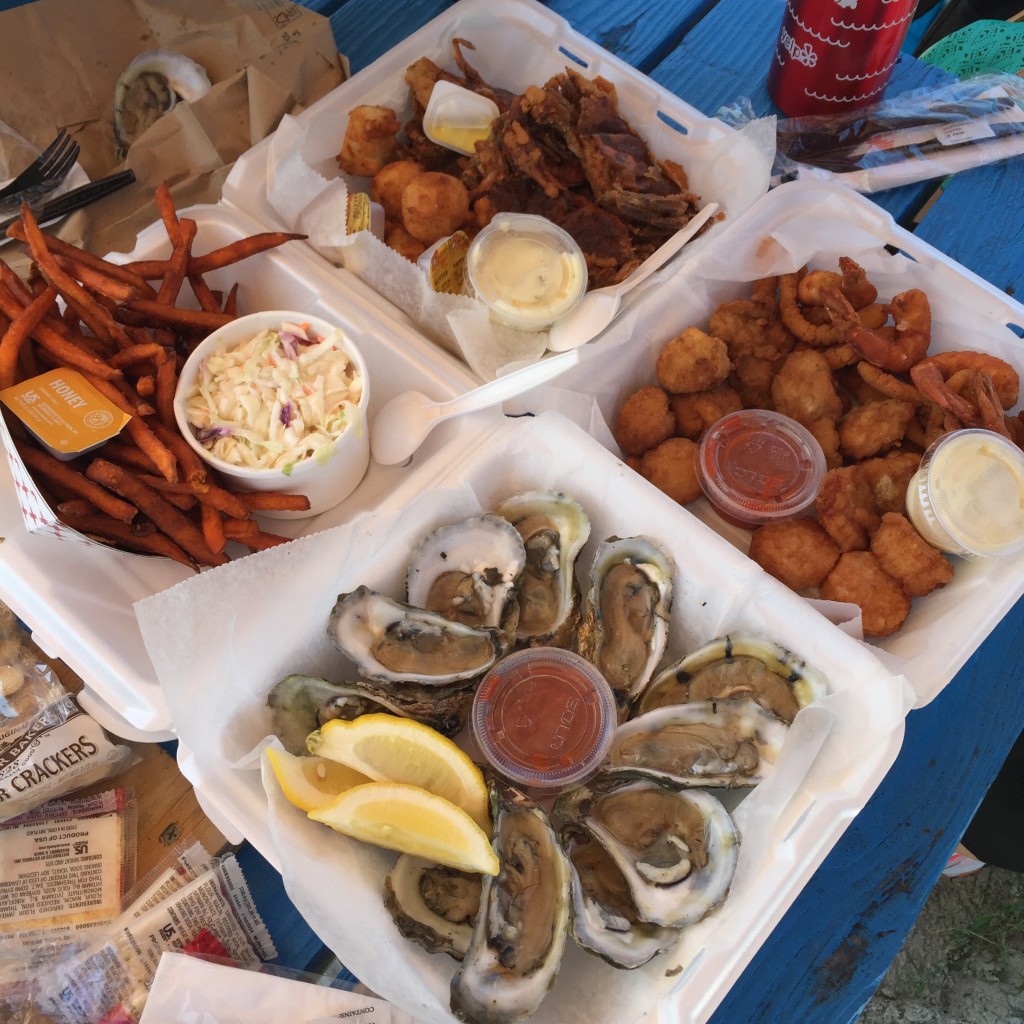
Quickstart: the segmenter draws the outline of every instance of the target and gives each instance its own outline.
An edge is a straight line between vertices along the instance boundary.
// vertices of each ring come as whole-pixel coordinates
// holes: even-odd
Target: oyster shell
[[[665,778],[683,786],[732,787],[751,787],[762,781],[774,763],[786,739],[789,726],[751,699],[727,699],[694,702],[657,708],[619,725],[614,735],[608,757],[608,774],[627,774],[636,770],[646,776]]]
[[[334,683],[324,679],[300,674],[292,674],[275,684],[268,695],[267,703],[271,710],[274,731],[289,752],[300,756],[307,754],[306,737],[328,721],[337,718],[350,720],[368,713],[383,711],[421,721],[449,737],[456,735],[464,726],[473,698],[472,689],[463,686],[419,688],[409,683],[400,694],[364,681]]]
[[[119,158],[123,156],[133,141],[160,117],[167,113],[181,100],[192,103],[211,89],[211,82],[206,72],[199,64],[182,54],[164,50],[152,50],[141,54],[128,64],[117,80],[114,91],[113,130]]]
[[[499,516],[487,513],[440,527],[425,537],[414,550],[407,573],[406,598],[409,604],[424,608],[471,627],[500,629],[505,650],[512,644],[520,609],[515,593],[526,562],[526,553],[522,538],[513,525]]]
[[[402,935],[433,953],[444,952],[458,960],[462,959],[469,945],[480,902],[482,876],[446,866],[409,854],[402,854],[384,881],[384,902]]]
[[[520,614],[516,632],[517,641],[526,645],[568,646],[579,619],[580,594],[575,575],[576,559],[590,535],[590,519],[578,502],[563,493],[554,491],[531,491],[506,499],[493,511],[516,527],[523,540],[527,559],[519,589]]]
[[[704,790],[680,789],[662,780],[646,779],[623,781],[601,776],[592,784],[564,793],[555,804],[555,814],[584,828],[605,848],[621,871],[641,920],[677,929],[698,922],[723,901],[729,890],[738,860],[739,836],[728,812],[718,799]]]
[[[679,940],[680,930],[647,923],[641,920],[623,875],[606,849],[583,829],[570,825],[563,828],[559,838],[569,858],[572,869],[571,885],[572,907],[571,932],[580,947],[618,968],[633,969],[646,963],[657,954],[674,946]]]
[[[354,661],[361,675],[371,680],[387,683],[416,682],[426,685],[450,685],[475,679],[492,665],[500,652],[498,633],[492,629],[479,630],[451,621],[436,613],[398,602],[364,585],[349,593],[340,595],[330,615],[327,633],[337,648]]]
[[[647,537],[611,537],[600,546],[595,554],[584,616],[578,635],[577,651],[598,667],[614,691],[621,714],[646,685],[662,657],[668,640],[668,621],[671,610],[672,584],[675,568],[672,559]]]
[[[481,903],[470,945],[451,983],[451,1009],[458,1019],[476,1024],[506,1024],[526,1018],[537,1009],[557,975],[568,931],[570,868],[545,812],[521,792],[500,782],[490,784],[494,819],[493,846],[501,862],[498,876],[484,876]]]
[[[641,715],[657,707],[697,700],[742,697],[752,698],[785,722],[791,723],[798,710],[827,693],[824,676],[792,652],[765,638],[751,634],[733,634],[716,639],[689,654],[657,675],[643,693],[635,709]]]

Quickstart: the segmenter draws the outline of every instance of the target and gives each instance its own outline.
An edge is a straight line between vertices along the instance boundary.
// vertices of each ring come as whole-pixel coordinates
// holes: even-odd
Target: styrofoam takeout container
[[[188,578],[193,573],[168,559],[127,553],[90,542],[67,543],[67,529],[48,527],[45,506],[17,458],[1,423],[8,458],[0,461],[0,598],[26,623],[40,647],[51,656],[63,659],[84,680],[83,704],[112,732],[132,739],[161,740],[173,737],[173,724],[135,621],[132,603]],[[350,291],[313,252],[290,243],[208,275],[211,287],[227,289],[237,280],[241,310],[298,309],[337,324],[352,337],[364,358],[372,388],[369,414],[399,392],[414,387],[439,400],[461,393],[475,381],[464,366],[399,325],[383,326],[375,320],[373,303]],[[294,537],[333,526],[378,501],[409,472],[408,468],[372,465],[353,495],[326,513],[303,520],[265,519],[264,529]],[[238,211],[219,205],[194,207],[179,212],[199,222],[195,251],[201,253],[266,229]],[[166,255],[170,248],[161,222],[141,232],[135,250],[119,259],[154,259]],[[442,426],[415,462],[442,446],[449,431]]]
[[[558,387],[593,395],[605,422],[593,431],[615,450],[609,431],[624,397],[641,386],[656,383],[655,360],[664,343],[690,325],[707,329],[709,313],[721,303],[736,298],[749,298],[752,280],[798,269],[804,265],[836,270],[838,256],[849,255],[865,266],[882,302],[911,287],[925,290],[932,306],[932,352],[971,349],[988,352],[1010,362],[1024,377],[1024,306],[898,225],[877,204],[839,185],[802,181],[781,185],[720,231],[699,254],[677,268],[670,285],[653,293],[646,303],[607,331],[600,359],[583,349],[581,363],[558,381]],[[949,585],[915,601],[904,627],[888,638],[871,640],[869,644],[912,682],[919,707],[932,700],[963,666],[991,630],[1024,593],[1024,552],[997,558],[953,559],[956,574]],[[749,547],[750,532],[725,523],[702,498],[688,509],[743,551]],[[819,603],[823,611],[856,629],[853,606]],[[531,397],[535,406],[563,404],[557,391]],[[899,251],[886,253],[886,244]]]
[[[704,1022],[891,765],[902,742],[905,711],[914,697],[904,679],[892,674],[871,652],[821,617],[714,532],[651,486],[580,429],[554,412],[532,419],[510,420],[488,431],[464,430],[375,510],[339,527],[217,570],[138,603],[137,614],[181,739],[180,762],[205,808],[255,844],[282,872],[290,896],[308,922],[351,970],[373,990],[424,1021],[449,1021],[447,988],[454,965],[448,957],[432,957],[400,937],[380,901],[381,883],[395,855],[329,831],[279,799],[274,783],[261,787],[258,755],[272,729],[265,698],[274,683],[293,671],[343,680],[353,669],[326,639],[326,624],[337,595],[363,583],[401,598],[408,557],[419,538],[443,523],[456,522],[516,493],[537,488],[562,490],[577,499],[591,516],[592,532],[577,564],[577,575],[585,580],[597,545],[608,536],[643,534],[665,547],[676,563],[667,662],[729,631],[754,631],[788,647],[825,674],[829,695],[800,713],[770,780],[746,797],[730,794],[742,838],[742,860],[731,893],[718,913],[685,932],[681,947],[636,971],[617,971],[568,944],[558,981],[532,1021],[631,1020],[658,1004],[658,1020]],[[225,596],[243,591],[255,595],[242,607]],[[273,577],[274,588],[260,593],[254,581]],[[180,625],[173,634],[162,626],[170,618]]]
[[[353,189],[367,191],[370,179],[346,177],[336,165],[352,108],[366,104],[391,107],[403,125],[413,113],[404,71],[422,56],[457,72],[451,40],[466,39],[474,46],[463,50],[468,62],[489,84],[518,93],[570,68],[590,78],[601,76],[615,85],[621,112],[658,158],[675,160],[686,168],[689,187],[704,203],[717,201],[727,220],[740,214],[767,191],[774,148],[774,122],[766,120],[739,132],[706,115],[576,31],[564,19],[534,0],[461,0],[294,118],[286,117],[277,130],[238,159],[224,185],[224,199],[269,225],[309,231],[314,242],[331,214],[344,208],[334,201],[334,187],[345,181]],[[396,261],[395,270],[360,267],[358,271],[390,295],[390,301],[375,292],[383,314],[439,338],[447,308],[427,311],[412,291],[395,294],[402,263]],[[722,227],[716,224],[704,235],[687,243],[674,262],[685,261]],[[624,308],[638,304],[652,284],[647,282],[624,299]],[[454,317],[466,314],[471,300],[459,299],[453,307],[451,327],[458,330]],[[464,345],[480,322],[476,318],[467,322],[458,344]],[[341,247],[324,243],[320,250],[342,263]],[[329,196],[331,201],[318,206],[316,200]],[[338,268],[338,273],[353,278],[352,272]]]

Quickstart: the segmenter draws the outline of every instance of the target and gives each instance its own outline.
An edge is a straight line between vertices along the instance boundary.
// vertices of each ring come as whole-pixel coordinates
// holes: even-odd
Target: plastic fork
[[[19,205],[24,201],[31,202],[59,186],[65,179],[76,162],[80,147],[63,129],[50,145],[24,170],[0,190],[0,202],[4,205]]]

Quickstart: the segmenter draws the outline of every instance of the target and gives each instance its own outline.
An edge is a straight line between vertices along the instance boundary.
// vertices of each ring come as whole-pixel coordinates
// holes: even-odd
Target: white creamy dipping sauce
[[[940,439],[923,460],[907,491],[907,515],[924,538],[940,549],[959,555],[995,556],[1014,552],[1024,547],[1024,454],[1008,440],[989,431],[969,429],[954,432]]]

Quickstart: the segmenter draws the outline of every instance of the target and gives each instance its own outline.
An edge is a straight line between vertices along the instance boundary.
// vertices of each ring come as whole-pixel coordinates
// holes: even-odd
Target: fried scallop
[[[667,392],[687,394],[706,391],[724,382],[732,368],[727,347],[724,341],[695,327],[688,327],[668,342],[660,352],[656,364],[656,376],[659,383]]]
[[[875,493],[866,474],[860,465],[852,465],[829,470],[823,479],[816,501],[816,507],[819,520],[826,531],[843,551],[868,550],[871,536],[880,523]]]
[[[670,408],[669,397],[665,391],[655,385],[648,385],[629,395],[620,407],[613,432],[615,439],[625,454],[640,455],[674,435],[676,428],[675,419]]]
[[[887,512],[882,517],[881,525],[872,537],[870,550],[887,573],[899,581],[906,592],[913,597],[923,596],[948,583],[953,578],[953,566],[944,554],[927,542],[904,515],[896,512]]]
[[[902,442],[910,422],[914,417],[916,410],[914,405],[897,399],[884,399],[854,407],[841,420],[838,427],[842,450],[848,456],[855,459],[862,459],[886,452]]]
[[[821,585],[819,592],[822,599],[855,604],[860,607],[862,615],[862,629],[865,636],[885,637],[895,632],[903,625],[910,611],[911,599],[898,580],[885,571],[872,551],[848,551],[843,554]]]
[[[743,409],[743,400],[737,391],[725,384],[706,391],[690,394],[674,394],[670,396],[670,404],[676,423],[676,432],[681,436],[697,439],[706,429],[723,416]]]
[[[884,456],[866,460],[860,464],[875,495],[877,507],[880,513],[891,512],[903,512],[906,508],[906,495],[910,481],[920,465],[921,453],[910,451],[895,451]]]
[[[809,515],[793,519],[764,525],[753,531],[748,555],[769,573],[794,590],[798,591],[819,587],[840,558],[841,550],[816,519]]]
[[[663,492],[680,504],[687,504],[698,499],[702,493],[696,470],[697,443],[689,438],[671,437],[644,454],[640,461],[640,473]]]

